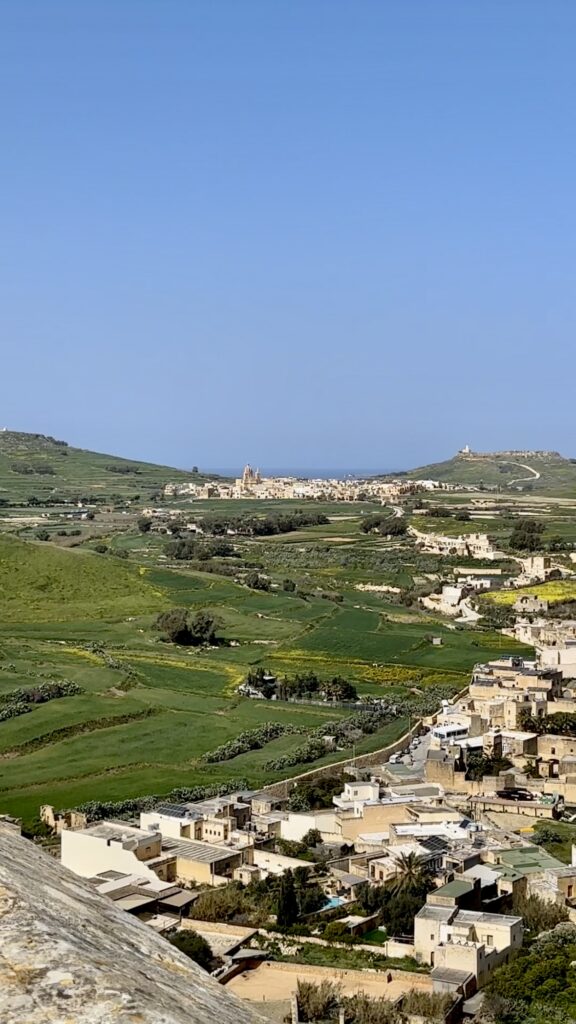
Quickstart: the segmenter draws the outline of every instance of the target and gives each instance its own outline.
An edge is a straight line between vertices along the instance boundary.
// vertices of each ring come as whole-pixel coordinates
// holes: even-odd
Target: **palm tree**
[[[430,879],[430,871],[428,867],[416,853],[411,852],[407,854],[403,853],[394,858],[395,864],[395,871],[388,884],[392,892],[396,895],[403,893],[413,892],[426,886]]]

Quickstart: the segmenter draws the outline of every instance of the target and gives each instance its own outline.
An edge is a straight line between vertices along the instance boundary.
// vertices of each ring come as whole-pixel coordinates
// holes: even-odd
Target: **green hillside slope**
[[[171,481],[190,481],[201,482],[207,478],[201,474],[197,474],[72,447],[66,443],[44,435],[0,430],[0,499],[19,501],[33,496],[40,499],[50,496],[65,497],[81,497],[119,495],[126,496],[139,494],[143,497],[152,493]]]
[[[421,467],[408,472],[405,476],[415,480],[432,479],[447,483],[495,487],[501,490],[519,490],[538,493],[565,494],[576,493],[576,460],[567,459],[555,452],[511,452],[459,454],[449,460]]]
[[[0,620],[1,624],[45,622],[61,623],[82,619],[118,619],[130,615],[139,615],[161,610],[168,602],[164,592],[147,582],[145,570],[117,559],[86,552],[63,550],[47,544],[25,542],[0,534]]]

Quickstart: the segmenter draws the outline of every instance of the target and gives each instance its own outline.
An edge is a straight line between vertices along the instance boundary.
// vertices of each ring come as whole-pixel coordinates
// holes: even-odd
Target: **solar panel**
[[[422,838],[418,838],[419,843],[431,852],[436,853],[444,852],[448,850],[448,844],[445,840],[438,836],[429,836]]]
[[[180,818],[189,816],[189,810],[184,804],[160,804],[156,809],[158,813]]]

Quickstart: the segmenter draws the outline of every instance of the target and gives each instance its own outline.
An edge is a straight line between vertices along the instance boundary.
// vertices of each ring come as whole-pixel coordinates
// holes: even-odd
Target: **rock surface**
[[[259,1024],[263,1019],[246,1004],[229,994],[202,970],[143,923],[123,911],[38,848],[0,824],[0,1024],[216,1024]]]

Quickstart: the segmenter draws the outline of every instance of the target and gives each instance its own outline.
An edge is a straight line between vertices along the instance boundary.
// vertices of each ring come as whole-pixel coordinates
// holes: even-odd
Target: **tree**
[[[531,552],[543,547],[542,536],[545,528],[545,524],[536,520],[524,519],[519,519],[514,525],[509,540],[509,547],[513,550]]]
[[[421,889],[426,884],[430,877],[430,872],[416,853],[408,853],[395,858],[395,872],[390,884],[391,891],[395,895],[402,893],[410,893]]]
[[[356,701],[358,696],[356,688],[347,680],[339,676],[337,676],[320,684],[320,691],[326,700],[331,700],[345,702]]]
[[[108,550],[108,546],[103,543],[99,543],[94,546],[94,551],[100,554],[105,554]]]
[[[187,645],[190,643],[190,637],[188,625],[188,611],[184,608],[173,608],[158,615],[153,628],[162,633],[162,639],[178,644]]]
[[[299,915],[299,911],[294,882],[294,877],[290,869],[283,873],[281,878],[277,909],[277,924],[281,927],[289,928],[295,923]]]
[[[485,775],[494,776],[513,767],[511,762],[507,758],[501,757],[489,757],[477,752],[468,755],[466,763],[466,772],[465,776],[466,780],[477,781],[483,779]]]
[[[266,591],[270,591],[270,583],[268,579],[260,574],[256,571],[251,571],[245,575],[244,581],[245,585],[252,589]]]
[[[492,1024],[572,1024],[576,1019],[576,981],[572,964],[576,956],[576,928],[573,924],[566,922],[557,925],[550,931],[543,932],[511,962],[496,969],[486,988],[486,998],[482,1010],[481,1021]]]
[[[50,540],[50,533],[45,529],[41,529],[36,532],[36,538],[40,541],[46,542]]]
[[[568,909],[564,906],[546,901],[535,895],[529,896],[517,895],[513,900],[512,913],[523,918],[525,927],[531,938],[553,928],[559,924],[569,920]]]
[[[150,532],[152,524],[152,520],[148,517],[140,517],[137,521],[137,525],[139,532],[144,534]]]
[[[397,517],[387,514],[377,514],[377,515],[366,517],[362,523],[360,528],[363,533],[375,533],[381,536],[401,536],[407,533],[408,526],[404,517]]]
[[[312,828],[308,832],[304,834],[301,841],[304,846],[311,848],[318,846],[322,843],[322,836],[319,830]]]
[[[217,620],[209,611],[200,611],[188,621],[190,636],[191,638],[190,643],[194,646],[199,646],[204,644],[213,645],[216,643],[216,630]]]
[[[282,589],[286,592],[293,593],[296,589],[296,585],[294,581],[288,578],[283,580]]]
[[[186,608],[172,608],[158,616],[153,628],[162,633],[162,639],[184,646],[200,646],[206,644],[213,645],[216,641],[216,630],[217,620],[207,611],[201,611],[192,617]]]
[[[214,958],[210,945],[203,937],[193,930],[186,930],[177,932],[169,937],[169,942],[195,962],[206,971],[210,970]]]

